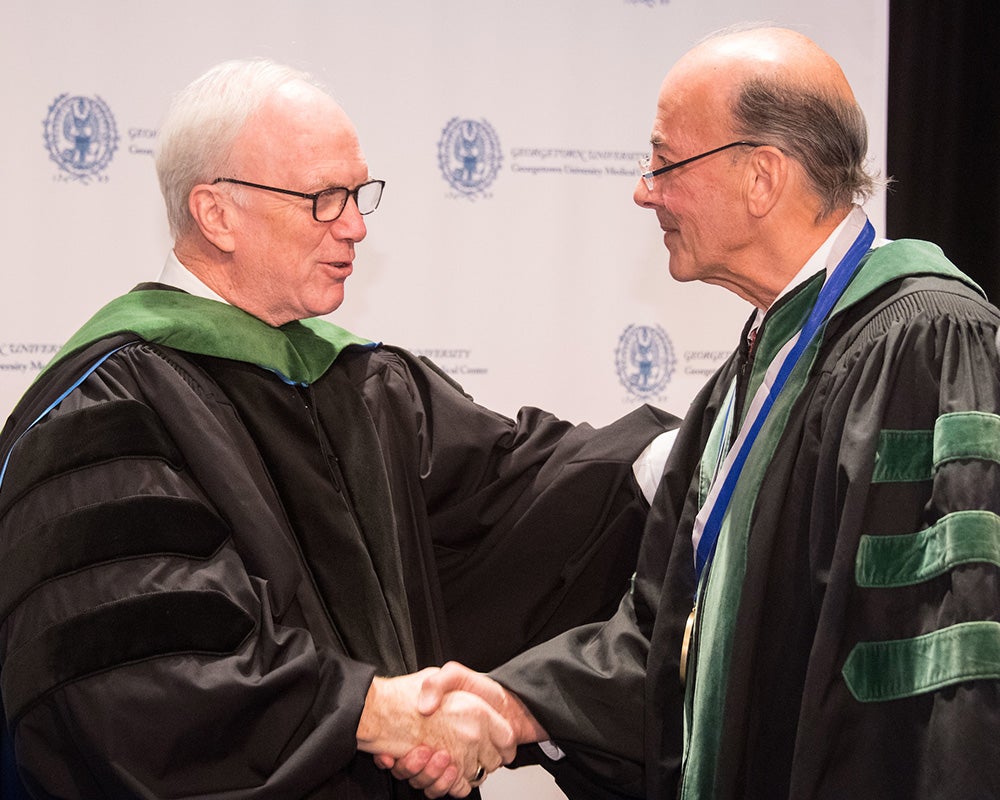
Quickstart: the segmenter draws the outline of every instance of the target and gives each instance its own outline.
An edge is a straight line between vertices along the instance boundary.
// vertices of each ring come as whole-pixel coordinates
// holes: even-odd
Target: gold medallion
[[[686,622],[682,640],[679,668],[680,682],[682,686],[685,684],[690,645],[694,629],[696,614],[696,605],[691,611]]]

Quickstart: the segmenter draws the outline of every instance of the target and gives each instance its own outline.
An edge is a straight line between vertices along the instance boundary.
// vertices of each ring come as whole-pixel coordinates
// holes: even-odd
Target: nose
[[[634,202],[641,207],[648,208],[653,208],[656,204],[653,192],[647,186],[643,178],[639,177],[633,195]]]
[[[359,242],[365,238],[367,231],[365,221],[358,208],[355,197],[349,197],[341,214],[330,223],[332,234],[338,239]]]

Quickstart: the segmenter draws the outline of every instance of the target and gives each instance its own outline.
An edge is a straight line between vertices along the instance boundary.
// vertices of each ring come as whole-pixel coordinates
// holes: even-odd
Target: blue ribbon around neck
[[[720,491],[706,521],[695,553],[695,568],[698,579],[714,553],[726,511],[732,498],[738,480],[754,442],[786,381],[802,355],[843,293],[874,240],[874,229],[867,219],[865,224],[853,243],[824,284],[804,325],[795,344],[784,360],[728,471],[724,476]]]

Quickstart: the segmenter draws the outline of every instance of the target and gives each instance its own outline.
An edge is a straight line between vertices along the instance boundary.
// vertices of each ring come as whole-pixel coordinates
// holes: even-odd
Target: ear
[[[774,207],[786,189],[789,176],[789,163],[787,158],[779,149],[769,146],[763,146],[756,149],[750,157],[747,196],[748,211],[754,216],[760,218],[766,216]]]
[[[189,195],[188,202],[190,212],[205,239],[223,252],[232,253],[235,249],[235,234],[233,227],[236,211],[229,197],[215,186],[208,184],[199,184],[194,187]]]

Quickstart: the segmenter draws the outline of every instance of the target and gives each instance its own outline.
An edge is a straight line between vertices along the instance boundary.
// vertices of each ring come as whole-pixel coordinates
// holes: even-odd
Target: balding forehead
[[[781,28],[759,28],[710,38],[694,48],[684,58],[685,68],[703,74],[714,74],[718,80],[734,86],[755,78],[776,80],[788,85],[808,87],[853,100],[853,93],[838,63],[812,40],[797,31]]]
[[[696,59],[682,59],[668,74],[662,83],[658,101],[659,116],[691,115],[728,118],[735,87],[741,82],[734,78],[731,70],[720,64],[710,65]]]
[[[732,120],[730,94],[720,82],[703,75],[672,75],[664,81],[659,97],[650,140],[655,149],[662,146],[672,159],[722,143],[722,139],[732,132]]]

